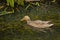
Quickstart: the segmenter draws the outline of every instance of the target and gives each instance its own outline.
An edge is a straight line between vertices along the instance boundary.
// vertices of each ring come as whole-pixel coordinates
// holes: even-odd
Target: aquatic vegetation
[[[10,5],[12,7],[14,7],[14,0],[6,0],[7,2],[8,7]]]
[[[8,11],[5,9],[3,9],[5,10],[0,12],[0,16],[7,14],[9,14],[14,13],[14,9],[11,10],[13,11]]]

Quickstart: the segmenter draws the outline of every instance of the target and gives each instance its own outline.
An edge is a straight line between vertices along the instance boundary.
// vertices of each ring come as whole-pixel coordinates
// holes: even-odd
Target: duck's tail
[[[51,24],[48,26],[53,26],[55,24]]]

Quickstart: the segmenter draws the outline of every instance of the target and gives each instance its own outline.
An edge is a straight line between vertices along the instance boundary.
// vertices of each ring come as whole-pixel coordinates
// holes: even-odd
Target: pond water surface
[[[11,14],[0,16],[0,40],[60,40],[60,8],[54,7],[49,7],[45,8],[41,7],[35,7],[29,10],[27,10],[21,9],[20,12],[16,12],[13,14]],[[51,30],[53,31],[46,30],[46,33],[41,31],[35,31],[37,30],[34,31],[33,29],[29,28],[30,26],[25,25],[28,24],[24,21],[22,22],[20,21],[21,19],[22,18],[26,15],[27,15],[31,17],[31,20],[39,20],[37,19],[42,20],[51,20],[54,25],[54,26],[51,27]],[[23,11],[22,12],[22,10],[23,10]]]

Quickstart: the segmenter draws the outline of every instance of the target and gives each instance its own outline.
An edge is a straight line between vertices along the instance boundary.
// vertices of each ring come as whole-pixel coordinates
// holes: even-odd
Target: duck
[[[29,16],[25,15],[27,16],[24,16],[21,20],[21,21],[25,21],[23,20],[27,21],[27,24],[33,27],[42,29],[47,28],[48,28],[54,25],[55,24],[48,24],[52,21],[46,21],[38,20],[32,21]]]

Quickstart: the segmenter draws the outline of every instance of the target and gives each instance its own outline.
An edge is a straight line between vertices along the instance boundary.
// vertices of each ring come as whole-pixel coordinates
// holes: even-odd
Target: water
[[[36,7],[29,10],[25,10],[23,8],[20,12],[16,12],[13,14],[11,14],[0,16],[0,40],[60,40],[60,8],[54,7],[43,8],[45,7],[41,8],[43,7]],[[51,30],[53,31],[47,30],[46,29],[46,33],[41,31],[37,31],[30,28],[30,26],[26,25],[26,22],[24,21],[22,22],[20,21],[22,17],[26,16],[24,15],[29,15],[30,16],[32,20],[39,20],[37,19],[42,20],[51,20],[54,25],[54,26],[51,27]]]

